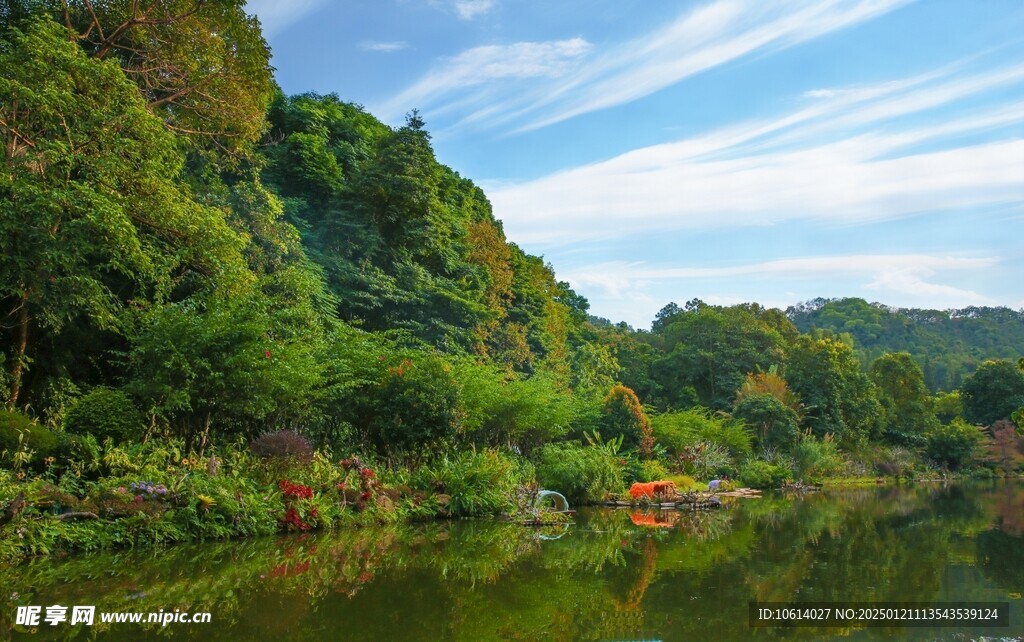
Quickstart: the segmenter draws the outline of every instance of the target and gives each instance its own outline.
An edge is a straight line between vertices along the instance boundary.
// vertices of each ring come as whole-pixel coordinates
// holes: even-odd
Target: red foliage
[[[308,530],[312,527],[300,518],[298,511],[293,507],[288,509],[283,520],[286,526],[291,526],[303,531]]]
[[[313,489],[305,485],[287,480],[281,480],[278,485],[282,493],[286,511],[285,515],[281,520],[282,526],[288,529],[295,529],[303,531],[313,528],[305,519],[315,520],[320,516],[316,505],[308,506],[304,519],[299,509],[303,507],[302,500],[313,500]]]
[[[345,472],[346,478],[336,486],[346,502],[355,502],[352,507],[358,510],[364,510],[366,506],[380,490],[380,485],[373,470],[364,466],[358,456],[339,460],[339,465]],[[351,474],[356,475],[356,480],[350,485]]]
[[[404,359],[398,367],[392,367],[388,368],[388,372],[393,376],[402,377],[408,372],[412,369],[413,365],[412,361],[408,359]]]
[[[286,480],[279,481],[279,487],[286,499],[310,499],[314,496],[312,488],[304,485]]]

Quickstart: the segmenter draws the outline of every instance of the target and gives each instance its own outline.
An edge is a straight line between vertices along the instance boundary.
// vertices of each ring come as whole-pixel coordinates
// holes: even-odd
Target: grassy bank
[[[130,547],[357,527],[363,524],[489,516],[526,520],[538,514],[533,502],[537,488],[556,489],[570,497],[573,505],[596,503],[625,491],[632,482],[669,479],[682,491],[706,488],[706,475],[690,475],[666,457],[639,460],[635,452],[619,452],[613,443],[554,442],[528,455],[494,449],[468,450],[440,455],[413,466],[353,456],[340,457],[326,449],[314,450],[296,433],[275,433],[251,444],[237,443],[198,453],[185,450],[180,442],[155,440],[140,445],[97,444],[94,439],[79,440],[61,454],[0,471],[0,562],[13,563],[27,556]],[[739,483],[768,488],[797,479],[792,463],[776,458],[773,463],[753,458],[740,466]],[[875,485],[880,478],[892,484],[901,478],[842,474],[864,464],[842,459],[834,468],[840,475],[814,478],[834,486]]]

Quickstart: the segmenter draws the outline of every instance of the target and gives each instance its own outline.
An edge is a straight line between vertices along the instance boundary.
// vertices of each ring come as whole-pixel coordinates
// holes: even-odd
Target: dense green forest
[[[933,310],[889,307],[878,303],[868,303],[862,299],[848,298],[830,300],[818,299],[787,308],[787,314],[801,333],[820,329],[852,337],[858,357],[866,366],[886,352],[909,352],[923,369],[926,384],[932,391],[953,390],[984,361],[995,358],[1012,359],[1019,357],[1024,345],[1024,311],[1016,311],[1003,307],[971,307],[955,310]]]
[[[0,503],[27,493],[30,504],[122,516],[137,514],[117,494],[147,507],[149,521],[173,512],[175,529],[165,539],[332,525],[350,505],[385,513],[400,505],[417,514],[486,514],[506,509],[518,485],[536,482],[594,501],[636,480],[731,475],[758,487],[836,475],[915,474],[943,469],[1015,470],[1020,461],[1019,410],[1024,404],[1024,374],[1016,362],[1024,345],[1021,312],[977,308],[953,312],[893,310],[854,299],[813,302],[784,311],[749,304],[721,308],[696,300],[664,307],[648,332],[591,318],[586,300],[557,278],[552,267],[509,241],[480,188],[436,160],[424,121],[413,108],[402,127],[391,127],[336,95],[285,95],[276,88],[259,24],[237,0],[90,3],[23,0],[0,6],[0,121],[4,153],[0,179],[0,413]],[[241,499],[269,486],[279,493],[285,517]],[[112,542],[135,541],[122,522],[110,527]]]

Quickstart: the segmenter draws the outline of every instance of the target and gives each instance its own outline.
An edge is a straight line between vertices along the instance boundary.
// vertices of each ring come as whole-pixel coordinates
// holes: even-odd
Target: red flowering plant
[[[341,460],[338,465],[342,469],[344,477],[337,485],[343,507],[350,504],[357,510],[363,510],[376,497],[380,490],[380,484],[373,470],[367,466],[366,467],[358,457],[353,457]]]
[[[311,487],[287,480],[281,480],[278,485],[281,491],[285,508],[285,513],[281,520],[281,524],[284,529],[306,531],[317,526],[319,518],[319,511],[313,500],[313,491]]]

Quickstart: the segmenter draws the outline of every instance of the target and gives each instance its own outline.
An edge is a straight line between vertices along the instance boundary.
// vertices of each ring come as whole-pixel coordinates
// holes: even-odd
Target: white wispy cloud
[[[363,41],[359,44],[360,49],[376,52],[389,53],[402,50],[408,48],[408,43],[401,41],[376,41],[369,40]]]
[[[727,266],[703,267],[651,265],[644,262],[613,261],[579,267],[565,273],[572,285],[595,286],[616,297],[629,290],[642,289],[657,281],[732,279],[739,277],[776,278],[806,278],[860,277],[864,288],[911,293],[924,286],[933,292],[964,297],[974,301],[983,301],[985,297],[975,292],[929,282],[932,277],[945,272],[967,272],[990,268],[999,262],[998,257],[988,257],[922,254],[857,254],[849,255],[801,257]]]
[[[496,8],[499,4],[498,0],[428,0],[429,5],[446,12],[452,12],[461,20],[469,21],[486,14]]]
[[[866,87],[816,91],[810,103],[778,118],[730,126],[676,142],[637,149],[602,162],[567,170],[518,185],[496,185],[488,193],[511,238],[525,243],[559,244],[662,230],[729,228],[768,225],[799,219],[857,223],[922,213],[1024,202],[1024,137],[1019,127],[1024,121],[1024,101],[993,103],[984,108],[955,109],[957,101],[1010,87],[1024,86],[1024,65],[1013,65],[972,75],[953,66],[938,73]],[[930,110],[954,107],[937,122],[928,117]],[[1001,137],[974,137],[1000,128],[1010,130]]]
[[[461,55],[425,75],[413,88],[397,96],[390,107],[398,114],[410,109],[407,93],[420,98],[419,107],[451,111],[456,122],[490,127],[511,122],[520,129],[534,129],[586,113],[634,101],[704,71],[750,55],[777,51],[877,17],[905,4],[911,0],[717,0],[681,14],[675,21],[639,38],[607,48],[586,60],[570,77],[559,77],[557,82],[535,82],[528,87],[506,82],[502,76],[489,77],[487,87],[479,87],[467,94],[464,86],[443,82],[449,74],[445,66],[458,67]],[[489,0],[466,1],[457,4],[491,6]]]
[[[469,88],[482,87],[494,81],[512,82],[540,78],[560,78],[573,68],[575,62],[591,50],[592,45],[581,37],[565,40],[541,42],[522,42],[506,45],[488,45],[467,50],[452,58],[444,60],[423,78],[381,107],[380,111],[387,120],[414,108],[436,105],[436,97]],[[489,96],[483,88],[480,93],[464,97],[461,103],[450,103],[446,108],[451,109],[470,102],[478,103]]]
[[[328,0],[248,0],[245,8],[248,14],[258,15],[265,36],[271,36],[282,31],[287,27],[313,12],[328,3]]]
[[[581,266],[563,273],[570,284],[600,303],[602,312],[643,327],[669,299],[651,292],[706,292],[701,298],[712,304],[729,305],[756,300],[763,305],[782,308],[796,302],[796,298],[774,300],[764,294],[766,285],[786,283],[791,286],[801,281],[819,283],[823,280],[841,284],[846,295],[859,294],[879,300],[898,301],[904,304],[943,309],[995,303],[992,299],[973,290],[953,286],[942,281],[981,274],[1001,262],[997,257],[932,254],[854,254],[791,258],[718,267],[654,265],[644,262],[613,261]],[[744,289],[737,283],[747,283],[748,295],[715,293],[724,287],[728,290]]]
[[[497,0],[455,0],[454,4],[454,8],[458,16],[464,20],[471,20],[490,11],[497,6]]]
[[[615,48],[596,60],[569,83],[552,92],[546,89],[542,100],[524,106],[518,113],[524,115],[539,112],[523,129],[531,129],[548,125],[596,110],[631,102],[674,84],[686,78],[749,55],[780,50],[874,18],[907,4],[910,0],[800,0],[794,1],[752,0],[719,0],[682,16],[661,30]]]

